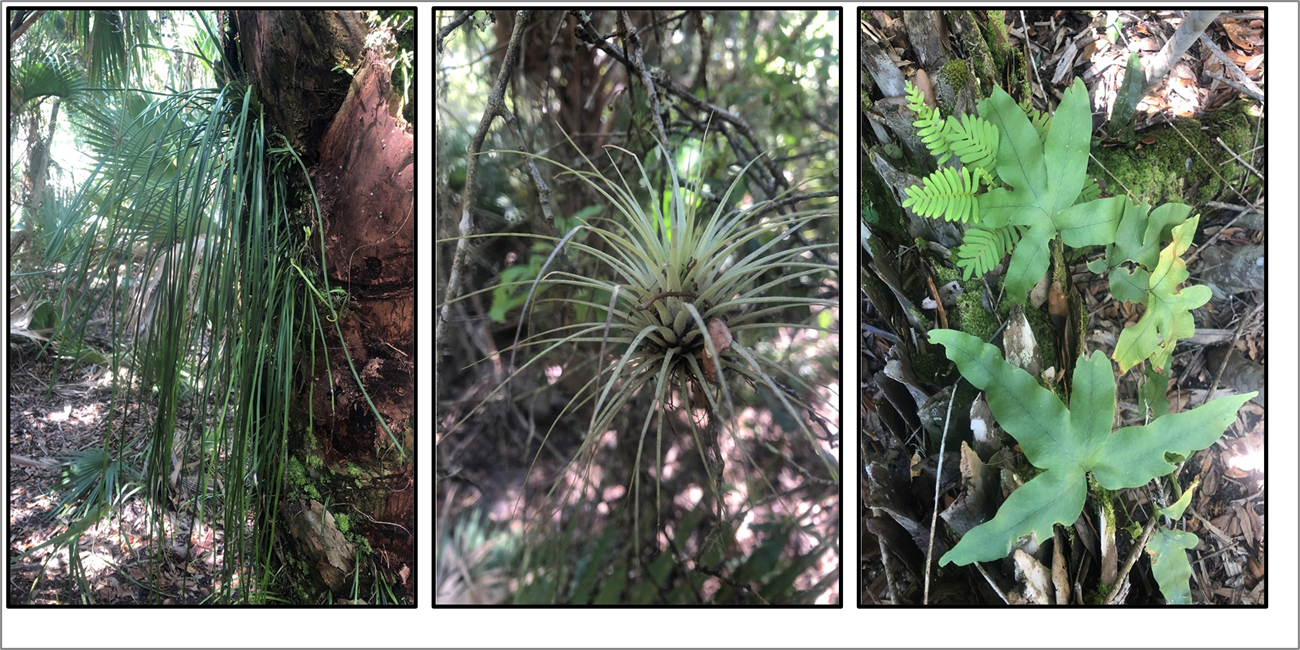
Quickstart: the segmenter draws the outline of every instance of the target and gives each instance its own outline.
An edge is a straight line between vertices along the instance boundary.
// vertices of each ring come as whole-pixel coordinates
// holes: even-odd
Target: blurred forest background
[[[837,12],[694,11],[534,12],[525,18],[516,59],[506,60],[519,13],[482,11],[437,13],[437,166],[438,306],[448,314],[437,341],[437,603],[829,603],[840,599],[839,501],[838,464],[839,284],[840,72]],[[805,245],[821,272],[799,276],[773,267],[758,280],[778,307],[766,318],[789,326],[734,333],[767,363],[788,368],[809,408],[793,410],[764,386],[730,381],[736,404],[720,449],[726,460],[724,513],[718,522],[700,452],[683,422],[685,394],[633,397],[610,428],[627,432],[603,438],[592,470],[569,466],[592,416],[589,405],[565,409],[597,367],[612,367],[626,347],[599,342],[559,347],[509,381],[509,389],[492,395],[509,374],[512,346],[533,281],[562,237],[580,224],[613,224],[622,219],[604,195],[555,165],[509,152],[522,150],[588,172],[587,156],[602,177],[627,183],[646,206],[687,197],[703,214],[736,213],[773,200],[741,224],[761,224],[760,215],[817,214],[772,250]],[[542,331],[544,323],[605,322],[604,298],[539,300],[523,327]],[[487,130],[466,214],[460,211],[472,143],[505,65],[504,106],[510,114]],[[592,278],[603,270],[574,245],[600,246],[599,237],[581,230],[549,267]],[[657,483],[664,506],[634,530],[630,487],[639,448],[665,465],[640,459],[642,503],[655,503]],[[454,302],[444,302],[464,222],[478,238],[470,239]],[[563,516],[538,515],[540,496],[565,476]],[[640,447],[634,436],[656,411],[667,416],[661,456],[653,434]],[[707,536],[721,557],[694,562]],[[670,163],[685,182],[683,189],[670,189]],[[657,145],[664,133],[675,158],[666,161]],[[752,253],[772,237],[749,241],[737,255]],[[814,446],[799,431],[803,425],[817,432]],[[516,368],[538,350],[522,349]]]

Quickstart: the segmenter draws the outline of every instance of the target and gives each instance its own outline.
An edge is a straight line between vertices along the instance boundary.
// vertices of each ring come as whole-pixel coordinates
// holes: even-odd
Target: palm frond
[[[10,115],[25,111],[30,103],[46,97],[57,97],[66,102],[73,102],[81,99],[87,85],[87,81],[81,67],[56,47],[48,51],[31,50],[19,61],[10,65]]]

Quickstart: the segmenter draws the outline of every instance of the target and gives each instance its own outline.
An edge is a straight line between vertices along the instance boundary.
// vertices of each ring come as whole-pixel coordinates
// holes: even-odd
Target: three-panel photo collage
[[[768,646],[1253,645],[1295,647],[1296,565],[1296,473],[1283,470],[1297,456],[1295,435],[1266,440],[1267,23],[1296,24],[1296,6],[1199,7],[757,3],[561,6],[7,7],[8,288],[5,617],[5,646]],[[1295,213],[1295,90],[1283,101],[1280,209]],[[250,625],[204,626],[166,613],[219,606]],[[163,633],[92,635],[140,612]],[[1284,81],[1296,70],[1294,38],[1276,45]],[[672,610],[673,623],[646,626],[647,610]],[[1066,617],[1015,613],[1025,606],[1053,606]],[[1281,532],[1268,541],[1270,491]],[[95,624],[67,626],[67,608]],[[1282,581],[1270,600],[1269,560]]]

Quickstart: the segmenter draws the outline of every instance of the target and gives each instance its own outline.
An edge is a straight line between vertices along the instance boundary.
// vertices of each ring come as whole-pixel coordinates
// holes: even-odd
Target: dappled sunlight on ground
[[[641,526],[659,526],[643,555],[646,559],[670,551],[689,574],[701,568],[694,565],[714,517],[714,490],[707,479],[699,443],[709,418],[707,409],[675,389],[667,396],[661,440],[656,421],[651,421],[640,453],[638,486],[631,479],[645,417],[646,399],[637,399],[585,449],[581,439],[590,421],[591,403],[560,415],[592,366],[580,357],[558,355],[537,364],[514,381],[513,399],[483,399],[494,389],[491,366],[481,363],[465,389],[442,392],[437,445],[440,467],[451,471],[437,483],[436,525],[453,532],[476,510],[493,526],[478,548],[453,548],[438,564],[466,562],[465,573],[447,578],[447,600],[479,597],[501,578],[500,567],[484,565],[482,582],[463,578],[475,574],[469,563],[518,542],[527,525],[527,545],[540,544],[548,535],[573,536],[574,572],[606,531],[615,530],[614,543],[630,550],[633,509],[639,502]],[[703,576],[699,596],[706,600],[725,587],[730,593],[748,586],[727,583],[729,572],[765,546],[779,540],[781,563],[821,550],[794,581],[796,591],[826,586],[816,599],[820,604],[839,602],[839,494],[826,465],[839,465],[840,441],[838,334],[784,326],[767,331],[768,339],[754,342],[753,354],[771,361],[762,368],[779,384],[811,397],[810,410],[787,408],[768,386],[738,378],[728,380],[735,412],[725,412],[717,443],[724,462],[723,516],[727,523],[730,564],[723,565],[722,574]],[[541,579],[535,567],[525,576],[511,576],[512,591]],[[685,516],[702,511],[705,519],[684,530]],[[658,520],[653,520],[657,489],[663,502]],[[825,323],[838,326],[838,308]],[[620,553],[613,550],[602,562],[613,563]],[[558,416],[544,448],[538,446]]]

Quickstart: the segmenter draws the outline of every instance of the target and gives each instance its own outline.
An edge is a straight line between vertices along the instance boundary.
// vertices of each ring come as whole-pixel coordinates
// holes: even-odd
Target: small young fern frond
[[[905,86],[908,107],[917,115],[914,124],[918,130],[918,135],[941,165],[955,155],[962,163],[962,169],[941,168],[925,179],[924,185],[907,188],[903,206],[912,208],[920,216],[934,218],[940,216],[949,221],[979,222],[979,206],[976,198],[981,180],[989,187],[995,183],[997,158],[1000,136],[997,128],[990,122],[974,115],[953,116],[946,119],[941,118],[937,110],[926,104],[924,93],[909,82]]]
[[[914,112],[921,119],[927,119],[931,118],[934,111],[926,102],[924,92],[917,87],[910,81],[905,81],[905,94],[908,108]]]
[[[972,173],[969,168],[955,169],[947,166],[938,170],[926,178],[923,186],[912,186],[906,189],[907,198],[903,202],[903,207],[912,209],[918,215],[930,218],[941,216],[946,220],[979,223],[979,207],[977,198],[981,173]]]
[[[1075,203],[1076,205],[1092,201],[1100,197],[1101,190],[1095,177],[1089,176],[1084,187]]]
[[[913,123],[917,129],[918,136],[926,145],[931,154],[939,158],[940,165],[953,155],[949,145],[948,130],[950,124],[939,115],[937,110],[931,107],[926,103],[924,93],[909,81],[905,85],[908,108],[916,114],[916,118]]]
[[[1011,250],[1023,235],[1023,228],[1014,226],[1007,226],[993,229],[978,227],[966,231],[963,237],[963,243],[956,251],[956,265],[963,270],[963,278],[968,280],[973,276],[982,276],[998,264]]]
[[[950,117],[945,131],[949,148],[953,155],[957,156],[965,166],[982,169],[995,176],[1000,134],[997,129],[990,121],[966,113],[960,120],[956,117]]]
[[[1030,101],[1026,98],[1020,105],[1034,128],[1041,142],[1045,141],[1047,133],[1050,127],[1052,118],[1051,114],[1041,111],[1034,107]]]

